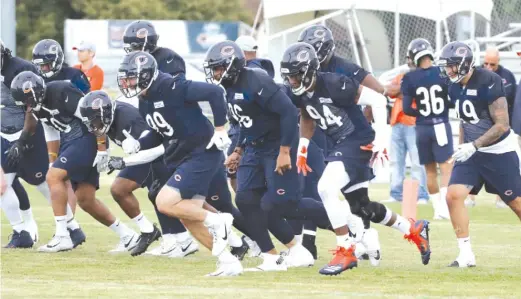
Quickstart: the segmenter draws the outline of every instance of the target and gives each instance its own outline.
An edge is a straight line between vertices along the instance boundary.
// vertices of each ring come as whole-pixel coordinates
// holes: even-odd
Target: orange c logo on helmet
[[[142,28],[136,31],[136,37],[141,38],[145,38],[148,34],[148,30],[146,28]]]
[[[146,64],[148,61],[148,57],[144,55],[140,55],[135,58],[135,63],[139,66]]]
[[[319,30],[314,31],[313,35],[318,38],[322,38],[325,37],[326,32],[324,31],[326,30],[321,29],[317,29]]]
[[[467,55],[468,51],[466,47],[460,47],[456,49],[455,54],[457,56],[461,57],[465,57]]]
[[[96,110],[101,108],[102,104],[102,100],[101,98],[97,98],[93,100],[92,105],[92,109],[95,109]]]
[[[32,91],[32,82],[30,81],[25,81],[22,85],[22,89],[24,94],[29,93]]]
[[[309,60],[310,56],[309,52],[305,50],[301,50],[297,55],[297,61],[301,62],[305,62]]]
[[[229,56],[233,55],[235,52],[235,50],[233,46],[224,46],[222,49],[221,47],[221,51],[220,51],[222,55]]]

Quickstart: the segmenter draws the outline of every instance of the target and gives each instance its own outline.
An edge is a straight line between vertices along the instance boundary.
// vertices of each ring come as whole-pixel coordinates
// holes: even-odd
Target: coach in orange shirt
[[[419,182],[418,203],[426,204],[429,198],[426,186],[426,173],[424,168],[419,162],[418,150],[416,144],[415,117],[408,116],[403,111],[402,95],[400,91],[401,81],[404,74],[401,74],[394,78],[392,82],[387,88],[387,94],[396,99],[391,112],[390,123],[392,127],[391,144],[390,150],[391,184],[390,199],[382,202],[391,202],[402,201],[403,193],[403,182],[405,178],[406,166],[406,156],[408,151],[411,162],[411,177]]]
[[[95,45],[89,42],[82,41],[79,45],[71,48],[78,51],[78,59],[80,63],[73,67],[79,69],[85,74],[89,81],[91,86],[91,91],[98,90],[102,89],[104,78],[104,72],[99,66],[95,65],[93,60],[96,53],[96,49]]]

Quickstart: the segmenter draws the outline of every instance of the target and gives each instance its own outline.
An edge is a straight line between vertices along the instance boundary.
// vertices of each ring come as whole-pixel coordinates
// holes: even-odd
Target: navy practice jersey
[[[38,119],[60,132],[61,142],[67,142],[78,138],[88,133],[88,130],[81,120],[77,111],[80,100],[83,98],[84,94],[70,82],[64,81],[55,81],[47,84],[43,101],[43,104],[39,111],[34,111],[34,113]]]
[[[466,143],[474,141],[480,137],[492,127],[494,123],[489,112],[489,105],[501,97],[505,97],[505,93],[501,77],[494,73],[482,68],[475,68],[475,70],[464,88],[460,83],[449,85],[449,92],[450,100],[454,105],[459,118],[463,120],[464,142]],[[496,142],[503,140],[509,133],[508,132]]]
[[[297,136],[297,119],[298,111],[293,105],[288,97],[265,71],[256,69],[245,68],[240,74],[234,86],[226,90],[226,94],[229,112],[232,116],[240,125],[240,135],[239,142],[245,139],[248,142],[262,140],[275,142],[280,141],[280,145],[289,146]]]
[[[10,91],[11,83],[15,76],[24,71],[31,71],[38,75],[38,71],[35,65],[28,61],[17,57],[11,57],[3,60],[3,64],[1,70],[1,79],[2,83],[1,90],[1,113],[0,117],[1,121],[1,132],[7,134],[13,134],[23,129],[25,114],[23,107],[16,105]]]
[[[362,82],[369,73],[365,69],[358,65],[350,62],[345,59],[340,57],[336,55],[333,55],[327,65],[321,65],[321,71],[324,72],[338,73],[353,78],[360,83]]]
[[[61,80],[70,82],[78,89],[85,94],[90,92],[90,83],[84,73],[80,70],[75,68],[69,67],[64,65],[61,69],[57,74],[50,78],[43,78],[46,84],[47,83]]]
[[[122,142],[126,139],[125,135],[123,134],[123,130],[125,130],[136,139],[139,139],[141,135],[148,127],[137,108],[130,104],[125,102],[119,101],[115,101],[114,104],[115,105],[114,112],[114,118],[109,130],[107,132],[107,136],[112,140],[118,145],[121,146]]]
[[[194,149],[206,147],[214,133],[214,128],[199,106],[198,102],[208,101],[212,109],[215,126],[223,126],[226,122],[226,107],[224,99],[224,90],[218,86],[206,83],[175,78],[161,72],[149,88],[144,96],[139,96],[146,123],[154,131],[139,140],[143,148],[148,148],[163,144],[165,148],[164,160],[167,165],[171,166],[177,163]]]
[[[500,65],[499,66],[495,73],[499,75],[502,79],[505,91],[505,95],[508,103],[509,109],[510,123],[512,123],[512,118],[514,106],[516,95],[516,81],[515,77],[511,71],[507,69]]]
[[[329,138],[335,143],[339,143],[345,139],[364,145],[371,143],[374,139],[375,133],[371,126],[366,119],[362,111],[356,102],[356,98],[359,86],[359,82],[353,78],[343,75],[335,73],[327,73],[317,72],[316,84],[314,91],[303,95],[293,100],[298,107],[304,109],[316,123],[317,127],[324,131]]]
[[[172,50],[168,48],[157,47],[154,51],[150,53],[156,60],[158,64],[158,68],[161,72],[169,74],[172,76],[176,76],[181,75],[184,77],[186,70],[185,62],[182,57]]]
[[[416,117],[416,124],[435,124],[444,122],[448,122],[448,116],[450,103],[448,99],[448,85],[445,80],[440,77],[440,68],[433,66],[426,69],[418,68],[404,75],[401,84],[401,91],[403,95],[403,110],[405,114]],[[416,101],[417,109],[412,108],[413,98]]]
[[[269,60],[268,59],[256,58],[257,59],[248,60],[246,66],[250,68],[256,68],[261,69],[267,72],[270,77],[273,78],[275,73],[273,63]]]

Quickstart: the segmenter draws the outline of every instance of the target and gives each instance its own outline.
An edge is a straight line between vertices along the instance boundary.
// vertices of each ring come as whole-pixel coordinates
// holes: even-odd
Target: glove
[[[458,162],[464,162],[468,160],[477,150],[476,146],[472,143],[466,143],[458,145],[457,149],[452,156],[452,159]]]
[[[387,149],[377,143],[373,143],[365,146],[361,146],[362,151],[363,150],[372,151],[372,156],[369,162],[370,167],[374,170],[386,169],[389,165],[389,159],[387,151]],[[377,175],[376,172],[375,175]]]
[[[121,170],[125,168],[126,166],[123,158],[121,157],[117,157],[111,156],[108,161],[107,166],[109,170],[108,174],[110,174],[115,170]]]
[[[140,144],[139,141],[134,138],[129,132],[124,129],[122,132],[126,139],[124,140],[123,141],[121,146],[124,152],[129,155],[132,154],[139,152],[140,148]]]
[[[14,142],[14,144],[4,153],[7,153],[7,160],[9,167],[16,168],[19,162],[22,158],[26,150],[30,149],[29,148],[26,144],[25,140],[21,140],[23,139],[21,138]]]
[[[107,171],[106,168],[107,163],[109,158],[109,155],[108,151],[97,151],[97,154],[93,163],[93,167],[96,166],[97,166],[97,171],[100,173]]]
[[[222,151],[227,149],[231,144],[232,142],[228,136],[227,132],[224,130],[216,130],[215,129],[214,134],[206,148],[206,149],[210,149],[211,147],[215,145],[218,149]]]
[[[312,172],[312,170],[307,163],[307,158],[309,142],[310,142],[309,139],[305,138],[300,138],[298,147],[297,158],[296,164],[298,173],[302,172],[304,176],[307,176],[308,172]]]

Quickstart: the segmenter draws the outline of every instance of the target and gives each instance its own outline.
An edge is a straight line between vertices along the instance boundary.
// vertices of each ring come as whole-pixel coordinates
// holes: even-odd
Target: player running
[[[54,135],[59,148],[58,158],[47,173],[46,179],[50,189],[52,205],[56,223],[56,233],[49,243],[40,247],[38,251],[49,252],[55,252],[71,250],[85,241],[85,237],[71,240],[74,231],[82,232],[74,221],[74,227],[69,227],[73,232],[68,232],[67,201],[67,192],[66,181],[70,179],[80,207],[101,223],[109,227],[123,239],[136,234],[113,216],[110,212],[95,196],[95,192],[99,184],[99,174],[94,166],[101,161],[100,157],[104,157],[105,144],[96,144],[96,139],[82,123],[78,108],[79,102],[84,95],[72,83],[64,81],[55,81],[46,85],[41,77],[29,71],[23,71],[13,79],[11,86],[11,92],[17,104],[23,106],[26,112],[24,128],[19,140],[9,150],[7,156],[9,163],[18,163],[31,146],[28,141],[35,133],[39,120],[47,124],[48,136]]]
[[[319,61],[313,47],[305,43],[296,43],[287,48],[281,62],[281,72],[287,85],[290,85],[294,94],[300,97],[301,119],[300,126],[301,134],[297,164],[297,168],[305,174],[311,170],[306,161],[309,142],[315,129],[315,124],[333,140],[334,146],[329,150],[327,159],[328,163],[318,184],[318,190],[337,236],[337,248],[333,260],[319,271],[323,275],[335,275],[357,266],[357,259],[354,254],[354,243],[357,238],[350,238],[347,223],[349,212],[338,198],[338,189],[342,191],[351,208],[352,213],[370,221],[390,226],[405,234],[405,238],[415,243],[420,251],[423,264],[428,264],[430,257],[430,250],[428,234],[428,222],[424,220],[407,220],[379,203],[370,201],[368,195],[369,181],[374,177],[370,164],[374,156],[369,145],[374,141],[375,133],[357,105],[357,99],[367,97],[366,88],[360,86],[356,80],[339,74],[318,72]]]
[[[426,168],[428,189],[434,209],[434,219],[450,219],[446,201],[447,187],[453,166],[449,161],[453,152],[453,144],[452,131],[448,116],[449,111],[448,86],[445,80],[440,77],[440,69],[433,64],[434,56],[432,46],[426,39],[418,38],[410,42],[407,56],[408,64],[414,69],[404,75],[401,84],[401,92],[403,96],[403,113],[416,117],[416,141],[420,164]],[[438,186],[438,164],[441,172],[441,182]],[[415,99],[416,107],[413,107],[413,99]]]
[[[505,95],[504,87],[500,76],[483,68],[475,68],[473,52],[469,46],[462,42],[451,42],[444,46],[437,62],[443,75],[447,77],[452,82],[449,86],[449,96],[461,121],[460,131],[463,135],[463,143],[459,145],[452,156],[454,164],[448,187],[447,200],[451,219],[458,242],[459,248],[459,255],[449,266],[462,268],[476,266],[475,256],[472,250],[469,235],[469,217],[464,204],[465,198],[470,194],[478,194],[483,185],[488,193],[497,194],[514,212],[521,220],[521,178],[517,139],[509,125],[508,105]]]

